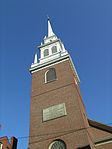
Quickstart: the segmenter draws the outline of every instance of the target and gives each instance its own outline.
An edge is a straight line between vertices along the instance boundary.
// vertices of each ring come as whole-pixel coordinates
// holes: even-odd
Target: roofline
[[[4,137],[0,137],[0,140],[4,139],[8,139],[8,137],[6,136],[2,136]]]
[[[106,131],[110,133],[112,133],[112,126],[109,126],[95,121],[88,119],[89,125],[102,130]]]
[[[40,71],[40,69],[50,65],[53,64],[57,63],[58,62],[69,58],[69,55],[68,54],[64,56],[57,59],[52,60],[45,63],[44,61],[44,63],[40,63],[34,67],[32,67],[28,70],[32,73],[34,71],[39,69]]]

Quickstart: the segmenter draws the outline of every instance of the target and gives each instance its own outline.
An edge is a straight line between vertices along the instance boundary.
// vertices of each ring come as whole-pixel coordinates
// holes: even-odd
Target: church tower
[[[89,126],[85,110],[81,96],[80,91],[79,85],[80,81],[77,72],[70,56],[68,52],[65,48],[63,42],[54,34],[49,18],[48,20],[48,35],[44,37],[43,41],[39,47],[40,53],[40,58],[41,59],[37,60],[37,54],[35,54],[34,62],[31,66],[30,70],[32,77],[32,87],[30,117],[30,132],[29,145],[29,149],[82,149],[80,148],[87,149],[95,149],[89,133],[88,128]]]

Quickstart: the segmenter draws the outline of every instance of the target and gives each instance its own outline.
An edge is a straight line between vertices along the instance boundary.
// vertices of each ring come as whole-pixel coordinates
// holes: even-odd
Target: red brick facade
[[[89,131],[92,139],[96,147],[96,149],[112,149],[112,127],[108,126],[105,125],[100,123],[89,120],[88,121],[90,126]]]
[[[32,90],[31,105],[30,126],[30,134],[29,149],[38,149],[36,148],[43,149],[47,149],[52,142],[59,139],[64,141],[66,143],[67,149],[73,149],[80,148],[86,146],[90,146],[90,148],[94,148],[94,145],[91,139],[88,129],[89,126],[84,107],[81,97],[79,89],[79,87],[75,82],[75,77],[71,62],[70,60],[66,60],[66,61],[55,64],[51,67],[48,66],[48,67],[33,73],[32,76]],[[43,120],[42,110],[51,106],[56,105],[61,103],[65,103],[67,112],[67,115],[56,119],[44,122],[43,122],[42,118]],[[45,72],[50,68],[55,68],[57,77],[57,80],[53,81],[54,82],[45,83]]]
[[[70,59],[66,59],[64,62],[60,61],[60,63],[55,63],[51,66],[48,65],[33,73],[32,74],[32,92],[31,101],[30,124],[30,130],[29,149],[50,149],[50,145],[53,141],[57,140],[61,140],[65,142],[66,146],[67,149],[82,149],[80,148],[87,149],[111,149],[112,147],[112,127],[106,126],[102,124],[89,120],[87,118],[86,114],[81,95],[80,94],[80,89],[78,85],[75,80],[76,80],[76,75],[73,69],[72,64]],[[43,122],[43,115],[42,110],[55,105],[62,104],[60,103],[65,103],[67,114],[67,115],[58,118]],[[45,83],[45,74],[49,69],[50,68],[55,68],[57,77],[57,79],[51,82],[47,83]]]

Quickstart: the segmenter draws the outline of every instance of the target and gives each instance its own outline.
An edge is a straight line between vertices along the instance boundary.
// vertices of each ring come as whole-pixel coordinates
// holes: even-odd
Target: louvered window
[[[57,48],[58,47],[54,46],[52,48],[52,53],[56,53],[57,52]]]
[[[44,52],[44,57],[48,56],[49,54],[49,49],[45,49]]]
[[[45,78],[45,82],[49,82],[55,80],[56,80],[56,73],[55,68],[50,68],[47,72]]]

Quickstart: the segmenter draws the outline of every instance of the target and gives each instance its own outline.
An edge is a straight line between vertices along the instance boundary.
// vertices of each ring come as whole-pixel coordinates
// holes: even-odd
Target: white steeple
[[[39,68],[39,66],[44,64],[46,65],[47,63],[51,63],[53,61],[57,61],[62,58],[66,57],[70,56],[69,55],[63,44],[59,38],[54,34],[51,24],[49,17],[47,21],[48,25],[48,35],[44,37],[43,42],[42,41],[40,46],[37,47],[40,49],[40,57],[38,62],[37,57],[37,52],[35,55],[34,62],[31,66],[32,68],[36,66],[38,66]]]
[[[71,63],[73,62],[72,61],[69,54],[68,53],[64,46],[64,45],[60,39],[54,34],[49,18],[48,19],[47,21],[48,25],[48,35],[44,37],[43,41],[41,43],[39,47],[38,45],[38,47],[40,51],[40,57],[38,61],[37,56],[37,52],[34,57],[34,62],[32,64],[30,69],[31,73],[32,73],[39,70],[43,69],[44,67],[48,67],[50,64],[50,66],[56,64],[57,62],[57,64],[66,60],[70,59]],[[73,67],[75,74],[77,82],[79,82],[80,81],[74,65],[73,65],[72,63]]]
[[[55,35],[52,28],[49,17],[48,18],[48,37],[50,37],[54,35]]]

